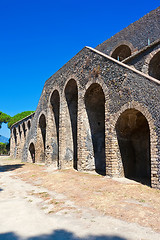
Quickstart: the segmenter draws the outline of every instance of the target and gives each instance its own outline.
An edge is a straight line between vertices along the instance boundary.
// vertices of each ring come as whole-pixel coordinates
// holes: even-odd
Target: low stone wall
[[[25,143],[28,133],[30,130],[32,122],[34,115],[34,113],[19,121],[15,123],[15,124],[11,126],[10,131],[11,131],[10,142],[10,156],[14,158],[22,159],[22,153],[23,147]]]

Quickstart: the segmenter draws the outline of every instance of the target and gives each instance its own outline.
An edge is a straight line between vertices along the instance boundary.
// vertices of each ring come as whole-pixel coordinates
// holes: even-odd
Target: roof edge
[[[35,114],[35,112],[31,114],[20,120],[16,122],[12,125],[11,125],[10,129],[15,125],[22,121]]]
[[[113,62],[114,62],[134,72],[148,79],[149,80],[154,82],[158,84],[159,85],[160,85],[160,81],[152,77],[147,75],[144,73],[143,73],[140,71],[131,67],[131,66],[126,65],[126,64],[115,59],[103,53],[98,50],[88,46],[86,46],[86,48],[106,58],[112,61]]]
[[[149,45],[146,46],[133,54],[122,61],[124,63],[128,62],[128,61],[142,53],[148,49],[154,46],[154,45],[158,45],[160,43],[160,39],[157,40],[153,42]]]

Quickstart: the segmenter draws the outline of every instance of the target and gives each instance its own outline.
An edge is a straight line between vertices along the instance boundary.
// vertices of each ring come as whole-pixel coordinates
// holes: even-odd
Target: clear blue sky
[[[12,116],[20,112],[30,110],[36,110],[37,104],[42,91],[43,86],[46,80],[53,74],[86,45],[94,48],[99,44],[107,39],[144,15],[159,6],[158,1],[141,0],[127,1],[87,0],[79,0],[69,1],[60,0],[56,1],[52,0],[0,0],[0,81],[1,85],[0,98],[0,111],[4,112]],[[8,137],[9,134],[4,127],[0,130],[0,134]]]

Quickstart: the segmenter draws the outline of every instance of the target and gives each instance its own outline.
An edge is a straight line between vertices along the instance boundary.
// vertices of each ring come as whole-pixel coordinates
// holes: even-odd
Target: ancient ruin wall
[[[110,38],[97,46],[96,49],[108,55],[111,55],[112,51],[122,44],[126,45],[130,47],[132,53],[139,50],[148,45],[148,41],[151,43],[159,39],[160,25],[160,7],[158,7],[158,8],[152,11],[141,18],[137,21],[131,24],[127,27]]]
[[[160,111],[160,87],[159,82],[131,69],[125,65],[102,54],[92,49],[84,48],[55,74],[47,80],[43,89],[35,115],[23,149],[23,161],[33,161],[29,156],[29,146],[33,143],[35,147],[35,162],[41,160],[36,158],[39,153],[38,151],[44,147],[44,160],[46,164],[52,164],[56,167],[62,168],[69,167],[75,167],[79,170],[95,170],[111,176],[123,176],[124,172],[122,160],[119,148],[116,130],[116,123],[121,114],[128,109],[134,109],[140,112],[145,118],[149,126],[150,142],[151,168],[151,185],[160,189],[160,145],[159,141],[160,137],[159,115]],[[51,97],[54,91],[57,91],[59,96],[59,120],[56,119],[56,110],[52,110]],[[95,160],[95,154],[99,160],[98,152],[103,152],[104,148],[104,161],[101,165],[101,169]],[[42,129],[40,122],[40,117],[44,114],[46,121],[46,125],[44,124]],[[74,95],[69,85],[76,87],[77,84],[77,92],[78,96]],[[101,136],[97,137],[97,129],[100,129]],[[77,128],[75,125],[75,117],[77,113]],[[43,141],[39,138],[43,130],[43,136]],[[95,100],[95,108],[90,104]],[[97,145],[101,146],[98,151]],[[95,99],[99,98],[100,103]],[[76,131],[77,139],[74,136]],[[58,137],[54,138],[58,132]],[[59,130],[52,129],[56,127]],[[74,158],[77,153],[77,159]]]
[[[14,158],[22,159],[22,153],[23,147],[25,143],[28,133],[30,130],[32,122],[34,115],[34,113],[19,121],[12,125],[10,129],[11,133],[10,140],[10,156]]]

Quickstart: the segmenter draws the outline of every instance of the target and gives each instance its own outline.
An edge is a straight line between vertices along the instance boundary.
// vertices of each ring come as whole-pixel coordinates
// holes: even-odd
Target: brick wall
[[[39,118],[43,113],[46,118],[46,139],[44,155],[46,164],[53,164],[54,167],[67,168],[74,167],[80,170],[92,170],[103,171],[105,166],[106,174],[112,176],[124,176],[123,163],[118,143],[116,129],[116,123],[121,114],[128,109],[135,109],[142,113],[149,125],[150,141],[151,175],[151,185],[160,189],[160,145],[159,141],[160,137],[159,127],[160,99],[160,84],[153,79],[130,68],[125,65],[89,48],[84,48],[57,72],[50,78],[46,82],[40,98],[34,118],[24,146],[22,155],[23,161],[31,161],[29,154],[29,144],[34,143],[36,151],[35,154],[35,161],[40,162],[39,152],[42,148],[40,138],[42,137],[39,127]],[[56,90],[59,94],[59,128],[58,132],[59,136],[57,139],[57,134],[54,113],[51,104],[51,95]],[[77,92],[78,94],[77,107],[75,102],[74,93],[67,86],[71,82],[77,85]],[[101,158],[106,160],[101,162],[102,169],[99,169],[99,164],[95,161]],[[76,108],[77,110],[77,121],[75,122]],[[75,143],[75,130],[77,137],[77,143]],[[75,159],[75,151],[77,151],[77,159]],[[95,105],[90,106],[93,100]],[[65,96],[67,91],[68,97]],[[104,95],[104,103],[102,101]],[[101,132],[99,136],[97,132]],[[103,142],[103,135],[105,144]]]

